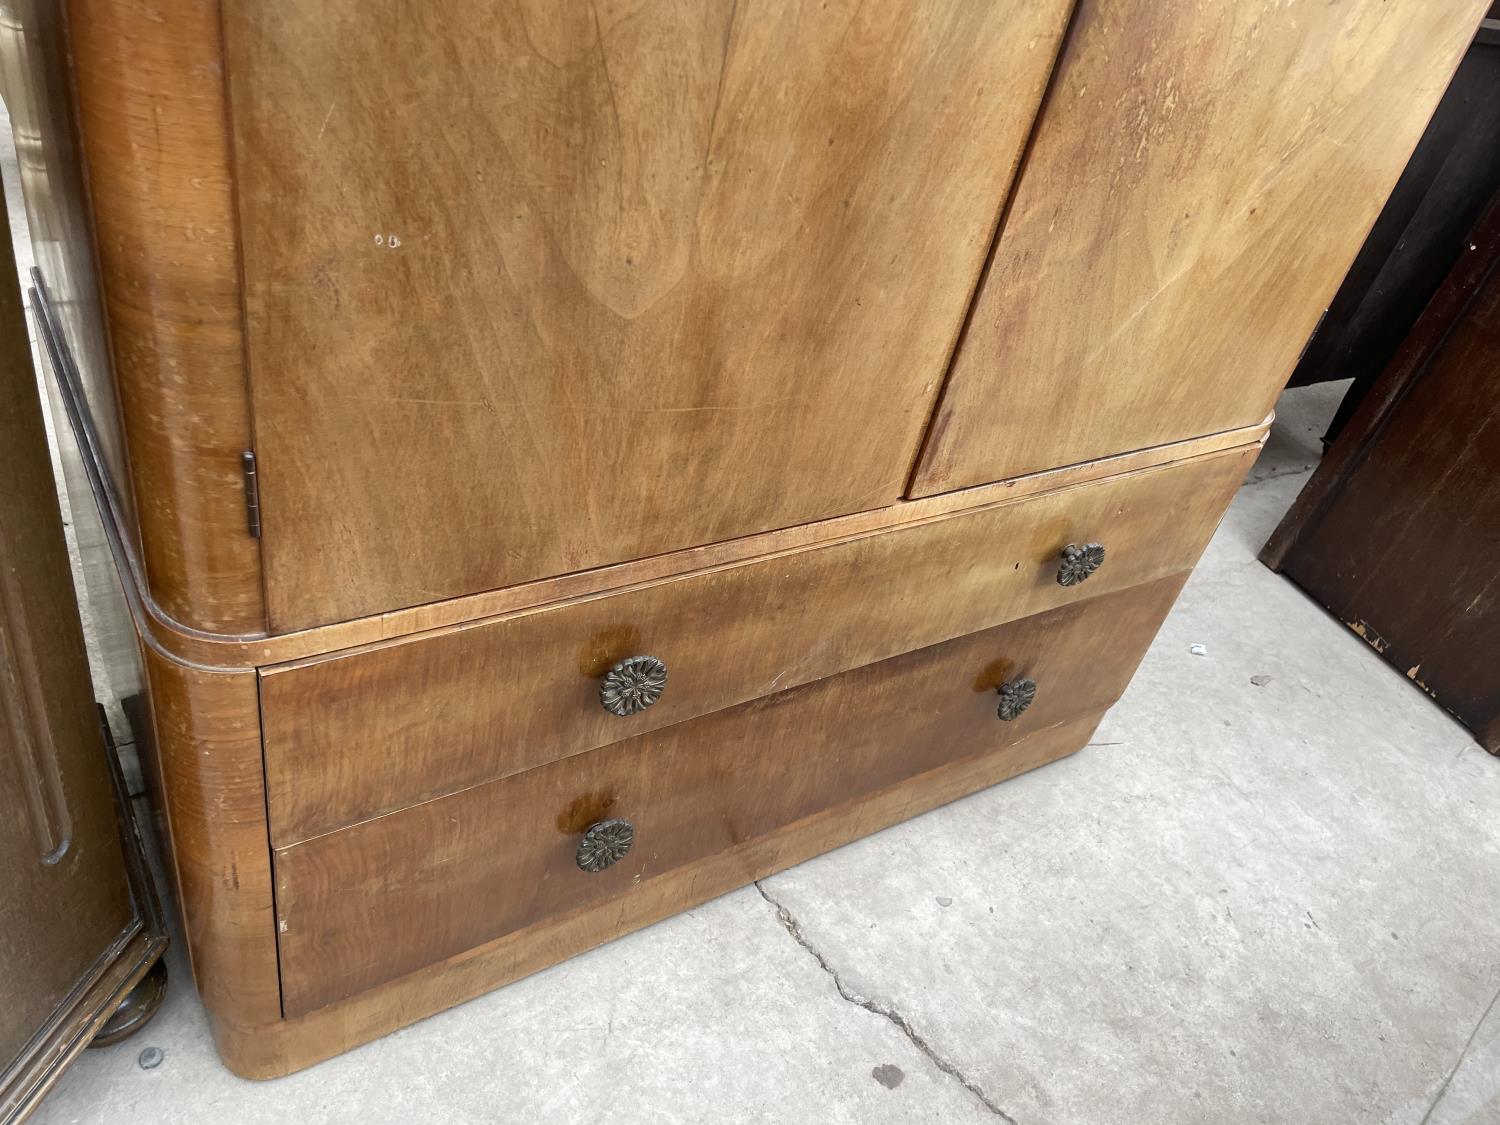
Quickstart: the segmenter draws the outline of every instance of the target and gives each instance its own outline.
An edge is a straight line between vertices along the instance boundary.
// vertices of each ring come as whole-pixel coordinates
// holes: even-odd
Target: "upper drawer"
[[[1256,445],[1019,500],[941,516],[900,528],[547,607],[350,653],[263,670],[261,683],[270,823],[274,842],[283,845],[440,795],[844,671],[1104,592],[1146,582],[1191,567],[1256,453]],[[667,666],[666,688],[653,706],[622,718],[601,705],[601,678],[617,662],[637,654],[656,657]],[[1103,543],[1108,559],[1081,587],[1059,584],[1059,556],[1064,546]]]

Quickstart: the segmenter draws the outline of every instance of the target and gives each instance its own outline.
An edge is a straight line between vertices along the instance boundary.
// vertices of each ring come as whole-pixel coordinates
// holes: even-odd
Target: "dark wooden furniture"
[[[21,1121],[53,1085],[69,1062],[102,1032],[118,1035],[140,1026],[160,1004],[166,932],[102,719],[94,700],[45,431],[8,224],[0,225],[0,732],[0,998],[0,1123]]]
[[[1261,555],[1266,564],[1283,572],[1347,624],[1411,681],[1466,725],[1490,752],[1500,754],[1500,199],[1498,194],[1466,243],[1469,247],[1310,480]]]
[[[355,0],[70,0],[65,9],[111,370],[76,368],[94,415],[80,418],[138,621],[160,750],[158,781],[195,971],[224,1059],[247,1076],[289,1071],[886,824],[1080,748],[1125,683],[1263,441],[1269,409],[1474,33],[1482,0],[1396,0],[1320,6],[1233,0],[1174,7],[1149,0],[839,0],[795,9],[722,0],[661,0],[625,7],[556,0],[370,4]]]
[[[1290,379],[1291,386],[1346,379],[1355,380],[1329,426],[1324,443],[1332,442],[1391,359],[1451,269],[1465,253],[1469,233],[1500,184],[1500,4],[1494,2],[1407,165]]]

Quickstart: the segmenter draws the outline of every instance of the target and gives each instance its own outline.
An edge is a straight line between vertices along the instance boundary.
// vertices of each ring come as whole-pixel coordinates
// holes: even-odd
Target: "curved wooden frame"
[[[86,162],[101,286],[137,510],[146,581],[161,614],[188,629],[234,634],[265,630],[259,542],[246,535],[241,455],[251,447],[250,405],[245,369],[238,233],[218,0],[180,0],[166,16],[146,0],[70,0],[67,11],[81,143]]]
[[[632,589],[684,575],[851,540],[919,522],[1016,501],[1041,493],[1073,487],[1246,445],[1264,445],[1272,419],[1268,417],[1258,425],[914,501],[903,501],[883,509],[835,518],[740,539],[285,634],[209,632],[188,627],[170,616],[152,597],[116,508],[111,503],[101,461],[90,452],[87,426],[74,419],[75,432],[90,468],[96,499],[131,611],[144,644],[175,662],[204,671],[232,672],[303,659],[544,607],[579,598]]]
[[[80,142],[89,173],[96,248],[137,523],[132,529],[122,481],[113,483],[79,394],[74,420],[145,655],[159,758],[155,765],[194,971],[225,1063],[242,1075],[264,1077],[295,1069],[812,855],[1081,747],[1100,716],[1094,714],[1037,734],[1022,755],[988,754],[923,774],[860,801],[847,802],[660,879],[605,912],[587,909],[547,918],[528,929],[294,1019],[284,1019],[260,703],[260,669],[672,581],[682,576],[777,559],[1175,463],[1250,452],[1263,442],[1271,421],[708,545],[270,636],[260,545],[247,531],[242,456],[252,445],[252,411],[246,371],[245,298],[220,0],[66,0]],[[71,362],[58,333],[51,355],[60,380],[71,379]]]

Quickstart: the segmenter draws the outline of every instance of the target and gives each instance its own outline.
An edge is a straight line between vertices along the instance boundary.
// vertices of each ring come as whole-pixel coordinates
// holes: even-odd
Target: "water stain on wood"
[[[642,651],[641,631],[636,625],[618,624],[605,627],[590,637],[579,652],[578,668],[585,677],[592,679],[601,679],[613,665],[626,658]]]
[[[559,815],[556,822],[559,830],[565,834],[577,834],[584,831],[593,824],[607,818],[610,811],[617,803],[617,796],[606,793],[594,793],[581,796],[573,800]]]

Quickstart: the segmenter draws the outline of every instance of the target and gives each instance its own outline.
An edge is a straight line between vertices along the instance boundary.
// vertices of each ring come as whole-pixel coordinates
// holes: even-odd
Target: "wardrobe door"
[[[421,0],[224,0],[225,38],[242,240],[248,349],[270,618],[279,632],[889,504],[901,495],[1072,6],[1071,0],[815,0],[775,3],[727,0],[500,0],[435,4]]]
[[[1412,150],[1482,16],[1489,0],[1216,0],[1192,4],[1154,0],[1082,0],[914,478],[912,494],[920,496],[1256,423],[1266,415]]]

